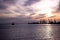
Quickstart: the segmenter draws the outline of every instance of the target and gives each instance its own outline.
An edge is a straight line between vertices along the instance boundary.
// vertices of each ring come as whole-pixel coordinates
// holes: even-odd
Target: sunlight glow
[[[55,8],[56,9],[58,5],[58,2],[60,1],[56,0],[41,0],[41,1],[32,5],[31,6],[32,9],[38,10],[37,13],[38,14],[45,14],[47,16],[45,17],[50,17],[54,15],[53,13],[52,15],[53,8]]]

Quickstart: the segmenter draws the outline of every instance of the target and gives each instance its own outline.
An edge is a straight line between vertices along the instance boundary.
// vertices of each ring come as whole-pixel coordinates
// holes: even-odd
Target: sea
[[[9,24],[1,24],[0,27],[0,40],[60,40],[60,24],[17,24],[13,25]]]

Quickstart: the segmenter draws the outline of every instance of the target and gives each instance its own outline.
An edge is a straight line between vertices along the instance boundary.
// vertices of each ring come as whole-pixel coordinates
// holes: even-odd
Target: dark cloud
[[[16,0],[4,0],[1,2],[5,3],[12,4],[16,2]]]
[[[35,3],[41,1],[39,0],[29,0],[25,2],[24,6],[27,6]]]
[[[0,0],[0,11],[3,10],[4,10],[11,6],[15,4],[17,0]]]
[[[59,5],[58,8],[59,6],[58,11],[60,11],[60,3],[59,1]]]
[[[28,19],[23,17],[19,16],[20,17],[12,18],[0,17],[0,23],[13,23],[11,22],[20,23],[27,23]]]
[[[18,13],[22,12],[19,10],[14,10],[14,12]]]
[[[45,16],[45,14],[39,14],[39,18],[44,18]]]
[[[6,5],[0,4],[0,10],[4,10],[8,7]]]
[[[15,1],[13,0],[2,0],[5,2],[9,1],[7,2],[11,1]]]

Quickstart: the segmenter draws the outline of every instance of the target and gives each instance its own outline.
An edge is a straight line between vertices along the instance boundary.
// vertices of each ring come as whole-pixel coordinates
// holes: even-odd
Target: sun
[[[53,12],[52,14],[53,8],[57,8],[58,2],[57,0],[41,0],[41,1],[36,3],[32,5],[31,6],[32,9],[37,10],[38,10],[37,13],[38,14],[45,14],[47,16],[45,17],[49,17],[53,16]]]

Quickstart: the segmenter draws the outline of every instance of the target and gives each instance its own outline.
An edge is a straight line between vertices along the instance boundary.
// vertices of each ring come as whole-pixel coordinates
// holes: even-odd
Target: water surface
[[[60,24],[18,24],[14,25],[8,24],[4,24],[6,25],[0,25],[0,40],[60,40]]]

